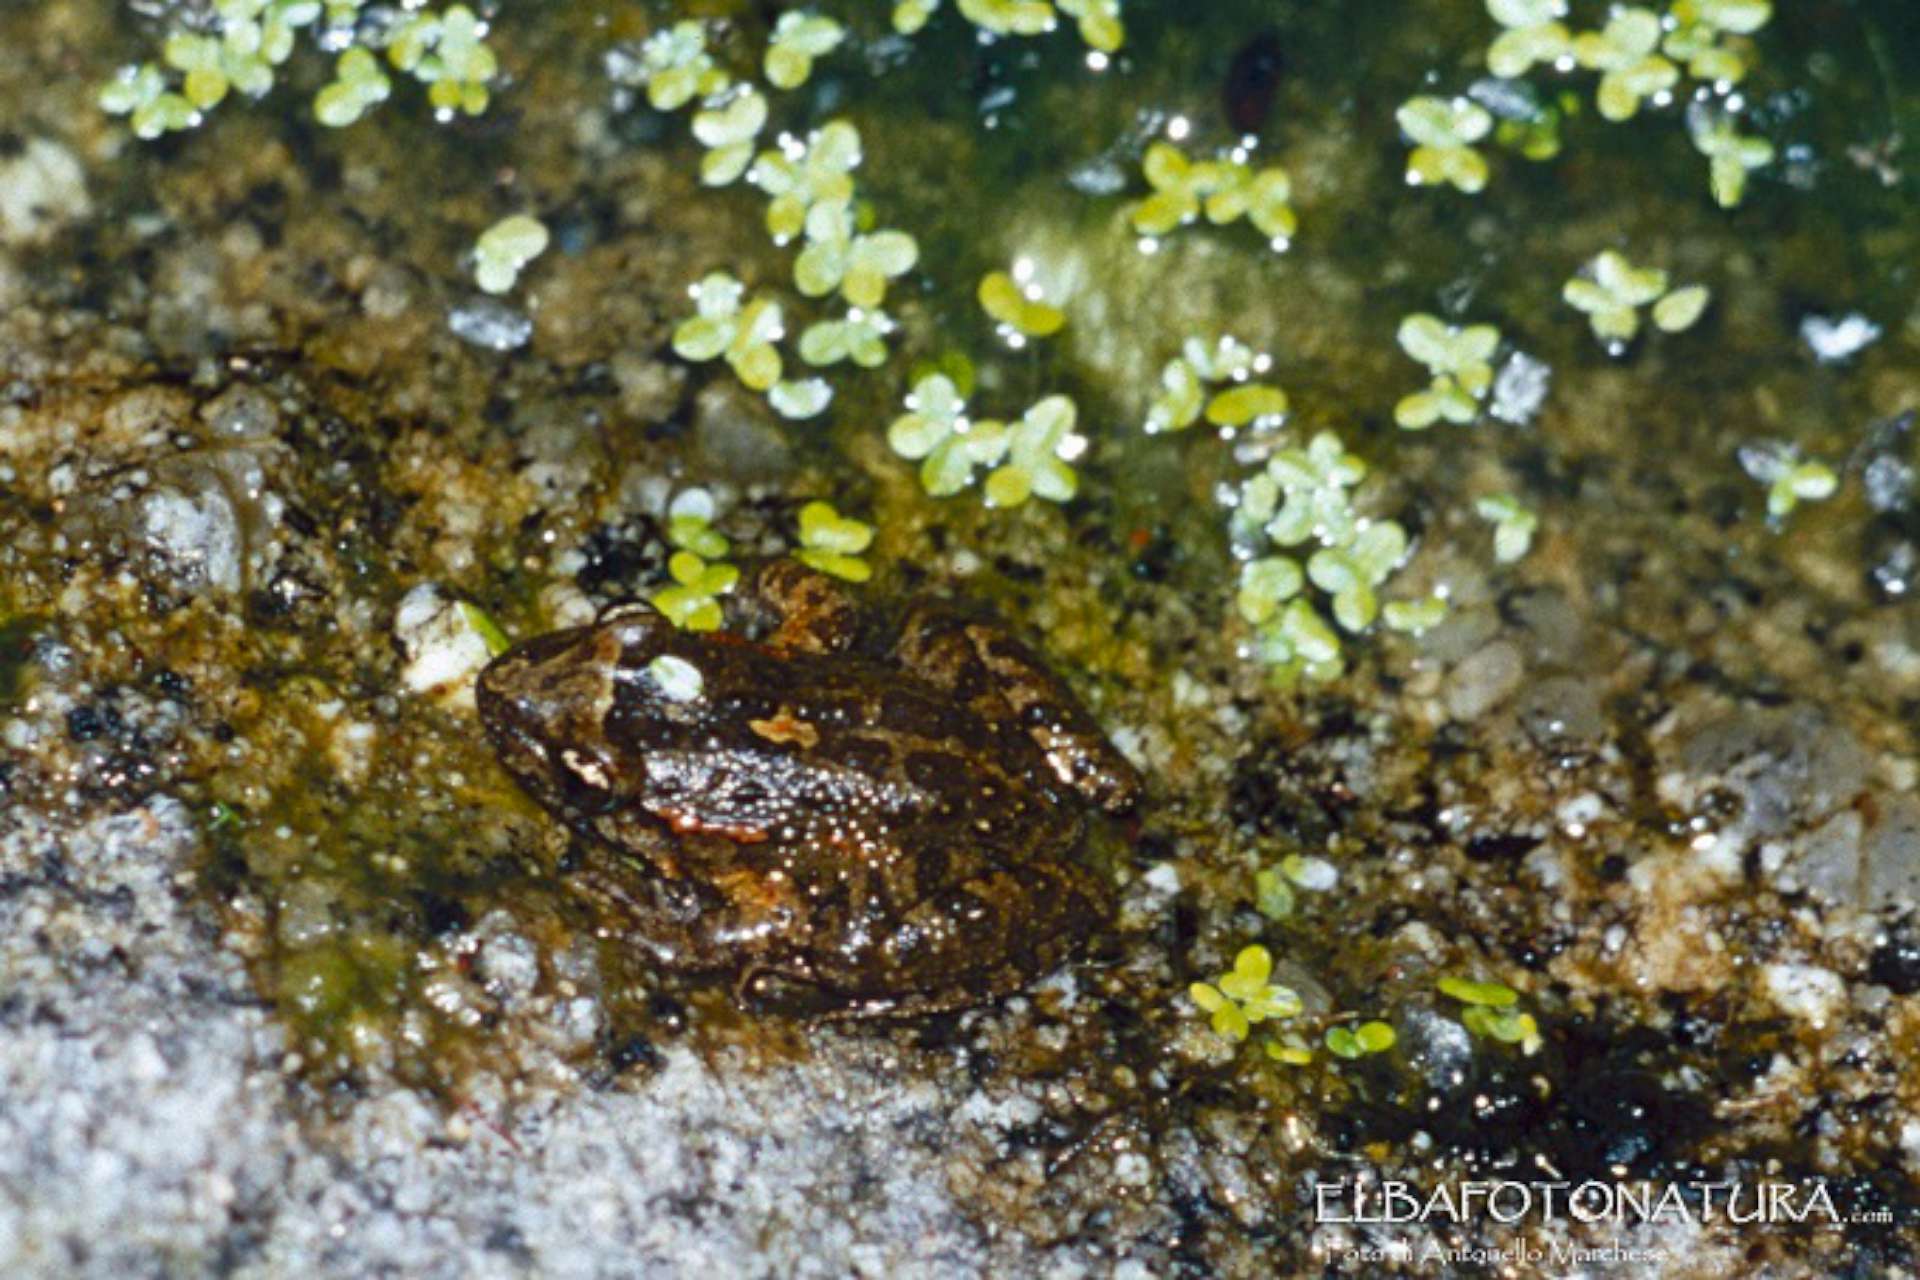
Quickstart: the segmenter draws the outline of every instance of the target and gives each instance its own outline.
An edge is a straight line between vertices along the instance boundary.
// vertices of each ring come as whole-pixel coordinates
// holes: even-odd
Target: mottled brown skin
[[[585,837],[589,849],[574,879],[662,966],[739,973],[741,991],[768,985],[804,987],[835,1016],[923,1013],[973,1004],[1013,991],[1057,964],[1112,912],[1107,884],[1075,861],[1091,805],[1116,814],[1131,808],[1140,783],[1134,770],[1033,653],[994,627],[937,607],[917,607],[879,632],[833,581],[788,560],[763,567],[730,602],[729,626],[765,636],[683,633],[647,606],[627,606],[586,627],[535,637],[499,657],[479,677],[479,711],[503,763],[538,801]],[[661,656],[679,657],[701,673],[698,696],[676,701],[648,669]]]

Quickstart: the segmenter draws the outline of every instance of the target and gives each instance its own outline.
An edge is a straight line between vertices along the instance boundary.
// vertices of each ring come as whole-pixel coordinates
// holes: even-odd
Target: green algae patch
[[[14,616],[0,622],[0,709],[10,705],[21,695],[26,686],[32,661],[32,646],[35,637],[46,623],[44,619],[31,616]]]

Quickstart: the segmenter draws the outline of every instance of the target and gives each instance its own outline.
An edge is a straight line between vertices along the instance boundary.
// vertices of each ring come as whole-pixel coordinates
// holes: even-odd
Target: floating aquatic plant
[[[1238,150],[1222,160],[1193,161],[1177,147],[1165,141],[1152,144],[1143,158],[1143,173],[1153,191],[1129,213],[1135,229],[1144,235],[1163,236],[1205,214],[1210,223],[1224,225],[1245,217],[1279,249],[1285,248],[1297,230],[1297,216],[1291,206],[1291,179],[1285,170],[1275,165],[1256,170],[1247,165]]]
[[[778,381],[768,392],[769,405],[777,412],[788,419],[804,419],[816,416],[826,408],[832,399],[832,389],[824,379],[816,378]]]
[[[446,118],[456,111],[472,116],[481,114],[490,102],[489,84],[498,73],[497,57],[485,41],[487,26],[466,5],[453,5],[438,13],[426,9],[415,14],[396,30],[386,52],[392,65],[429,87],[429,103]]]
[[[1488,13],[1506,30],[1490,44],[1487,54],[1487,67],[1496,76],[1510,79],[1522,76],[1536,64],[1554,64],[1571,57],[1574,42],[1568,28],[1560,21],[1568,12],[1566,0],[1487,0]]]
[[[668,507],[667,537],[676,548],[667,565],[672,584],[652,594],[651,603],[678,628],[696,631],[716,630],[722,622],[722,610],[717,597],[733,589],[739,578],[738,568],[718,561],[730,550],[727,539],[711,526],[716,507],[710,491],[695,488],[681,492]]]
[[[550,234],[546,225],[532,215],[516,214],[502,219],[480,235],[474,249],[476,283],[480,289],[491,294],[503,294],[512,289],[525,265],[544,251],[550,242]]]
[[[1533,1053],[1543,1044],[1533,1015],[1517,1010],[1518,993],[1503,984],[1448,976],[1440,979],[1437,984],[1441,993],[1465,1005],[1460,1018],[1461,1024],[1474,1034],[1506,1043],[1519,1044],[1527,1055]]]
[[[750,85],[741,84],[715,95],[693,116],[691,128],[697,140],[707,149],[700,169],[703,185],[728,186],[742,176],[754,159],[754,141],[767,122],[769,110],[766,98]]]
[[[1264,1043],[1264,1051],[1270,1059],[1288,1065],[1306,1065],[1312,1061],[1312,1052],[1296,1034],[1281,1038],[1269,1037]]]
[[[1617,122],[1633,117],[1645,101],[1669,92],[1680,79],[1679,69],[1659,52],[1663,31],[1659,15],[1644,7],[1616,7],[1602,31],[1582,33],[1574,39],[1574,53],[1581,65],[1603,72],[1595,100],[1602,117]]]
[[[891,19],[894,30],[901,35],[917,34],[939,8],[940,0],[900,0],[893,7]]]
[[[168,32],[159,60],[123,69],[99,95],[104,110],[129,116],[135,134],[145,139],[198,126],[205,113],[235,94],[258,99],[270,91],[303,34],[313,47],[338,52],[333,79],[321,88],[312,104],[317,121],[332,128],[351,124],[389,96],[392,85],[378,58],[383,50],[387,64],[428,87],[428,99],[442,120],[461,112],[472,116],[486,110],[498,71],[497,56],[486,42],[487,26],[469,7],[456,4],[440,10],[421,9],[392,21],[360,23],[361,0],[219,0],[199,7],[195,19]]]
[[[766,226],[777,244],[783,245],[804,231],[809,212],[817,206],[847,206],[853,198],[852,170],[861,162],[861,142],[857,129],[845,120],[834,120],[813,131],[804,143],[789,136],[782,139],[781,149],[762,151],[746,174],[748,180],[772,198],[766,214]]]
[[[676,110],[696,98],[707,98],[720,92],[730,85],[731,77],[716,65],[706,46],[705,27],[699,22],[688,18],[652,35],[641,46],[641,68],[649,104],[659,111]]]
[[[718,629],[724,617],[717,597],[732,589],[739,579],[739,570],[731,564],[711,563],[691,551],[678,551],[669,558],[668,571],[673,584],[655,593],[650,602],[678,628],[693,631],[709,631]]]
[[[798,342],[798,351],[803,360],[814,366],[828,366],[849,360],[863,368],[876,368],[885,362],[888,352],[885,339],[895,331],[896,325],[884,311],[869,311],[850,307],[842,318],[817,321],[802,332]]]
[[[1002,334],[1013,346],[1023,345],[1025,339],[1050,337],[1065,325],[1065,312],[1045,301],[1044,295],[1032,278],[1031,264],[1023,260],[1015,264],[1016,275],[998,271],[989,273],[980,280],[976,293],[980,305],[999,325]]]
[[[1773,145],[1763,137],[1739,134],[1736,117],[1726,110],[1712,108],[1703,103],[1694,103],[1687,113],[1688,126],[1695,146],[1709,161],[1710,188],[1715,202],[1723,208],[1734,208],[1743,201],[1749,173],[1770,164],[1776,155]]]
[[[1400,399],[1393,414],[1397,423],[1404,429],[1421,430],[1442,419],[1459,425],[1472,422],[1480,414],[1480,404],[1494,382],[1491,362],[1500,342],[1499,330],[1492,325],[1450,326],[1430,314],[1419,313],[1404,318],[1397,331],[1398,342],[1407,354],[1427,367],[1432,378],[1428,387]]]
[[[323,13],[317,0],[224,0],[210,12],[208,28],[173,30],[163,44],[160,62],[124,68],[102,91],[99,102],[108,113],[128,115],[136,136],[147,139],[198,125],[202,112],[216,106],[233,91],[257,99],[273,88],[277,69],[292,54],[298,30],[314,23]]]
[[[1563,145],[1562,127],[1566,119],[1578,113],[1580,99],[1570,92],[1562,92],[1551,101],[1537,105],[1530,115],[1499,119],[1493,138],[1498,145],[1517,152],[1528,161],[1544,162],[1560,154]]]
[[[1069,396],[1055,394],[1040,399],[1014,422],[970,418],[953,381],[943,373],[930,373],[920,378],[905,401],[908,412],[895,419],[887,432],[890,446],[903,457],[921,462],[920,479],[929,496],[951,496],[971,484],[978,469],[991,468],[983,489],[988,506],[1013,508],[1034,497],[1061,503],[1074,497],[1079,479],[1071,463],[1084,453],[1088,441],[1074,431],[1078,411]]]
[[[1421,599],[1389,601],[1382,606],[1382,624],[1392,631],[1418,636],[1438,625],[1447,616],[1448,608],[1445,596],[1434,594]]]
[[[830,53],[846,39],[846,29],[834,19],[810,12],[789,11],[782,14],[773,29],[763,64],[767,81],[778,89],[791,90],[800,87],[810,78],[815,60]]]
[[[1008,427],[1006,459],[989,474],[983,489],[988,506],[1011,507],[1022,505],[1031,496],[1054,502],[1068,502],[1077,491],[1078,477],[1070,463],[1084,453],[1087,440],[1073,431],[1078,411],[1069,397],[1055,393],[1036,402]]]
[[[743,303],[744,285],[726,272],[712,272],[689,290],[696,303],[696,314],[680,323],[672,334],[674,352],[689,361],[703,362],[723,356],[743,385],[757,392],[766,392],[779,381],[783,365],[775,345],[784,334],[782,314],[779,304],[760,298]]]
[[[1472,146],[1492,131],[1493,118],[1484,108],[1464,97],[1448,99],[1423,95],[1412,98],[1399,107],[1395,117],[1402,131],[1414,145],[1407,162],[1406,179],[1412,185],[1451,185],[1469,195],[1483,190],[1489,173],[1485,158]]]
[[[1295,904],[1295,896],[1288,878],[1279,867],[1261,868],[1255,875],[1255,907],[1266,917],[1273,920],[1282,919],[1292,914]]]
[[[1271,983],[1272,959],[1266,947],[1255,944],[1244,948],[1237,954],[1232,971],[1216,978],[1214,983],[1195,982],[1189,987],[1189,997],[1200,1010],[1210,1015],[1210,1023],[1215,1033],[1233,1041],[1245,1041],[1252,1025],[1272,1019],[1285,1019],[1298,1016],[1304,1006],[1297,994],[1285,987]]]
[[[1053,31],[1058,25],[1058,15],[1063,13],[1074,20],[1082,41],[1099,56],[1109,55],[1121,48],[1126,37],[1119,0],[959,0],[957,7],[960,15],[982,31],[998,36],[1037,36]],[[941,7],[941,0],[899,0],[891,8],[892,28],[901,35],[916,35]]]
[[[1303,592],[1308,583],[1324,593],[1337,626],[1355,635],[1369,628],[1382,613],[1377,591],[1408,556],[1409,540],[1399,523],[1362,517],[1353,508],[1351,491],[1366,474],[1365,465],[1331,432],[1320,432],[1304,447],[1279,448],[1233,495],[1235,541],[1257,552],[1242,564],[1235,609],[1253,628],[1252,654],[1275,668],[1274,678],[1284,685],[1298,676],[1321,681],[1335,679],[1345,670],[1340,636]],[[1263,541],[1281,549],[1315,543],[1303,566],[1294,554],[1257,554]],[[1422,621],[1431,606],[1412,616],[1402,607],[1396,621]]]
[[[799,291],[810,297],[822,297],[837,290],[855,307],[874,309],[881,307],[890,280],[906,273],[918,261],[918,246],[912,236],[898,230],[884,230],[866,233],[856,232],[852,210],[845,204],[815,203],[805,220],[806,245],[795,260],[794,279]]]
[[[99,93],[100,107],[110,114],[128,116],[130,126],[137,137],[150,140],[169,132],[192,128],[200,121],[199,112],[183,94],[169,87],[169,80],[157,65],[147,64],[123,68]]]
[[[1235,428],[1259,421],[1277,423],[1288,411],[1289,401],[1281,388],[1250,380],[1254,374],[1268,371],[1272,359],[1229,336],[1223,336],[1210,345],[1190,336],[1183,345],[1182,352],[1162,369],[1160,395],[1150,404],[1144,427],[1149,434],[1182,430],[1194,424],[1203,415],[1216,426]],[[1208,399],[1208,384],[1232,384]]]
[[[1331,598],[1334,617],[1343,629],[1356,634],[1369,628],[1378,616],[1379,607],[1375,591],[1406,557],[1409,543],[1403,528],[1394,521],[1377,521],[1362,526],[1346,544],[1324,547],[1314,552],[1307,562],[1307,578]]]
[[[1741,51],[1724,40],[1727,35],[1748,36],[1759,30],[1772,18],[1772,5],[1765,0],[1675,0],[1669,10],[1669,30],[1662,44],[1663,53],[1686,63],[1688,74],[1697,80],[1730,86],[1741,81],[1750,69]]]
[[[824,573],[853,582],[866,582],[871,576],[871,567],[860,557],[872,543],[876,532],[872,526],[840,514],[835,507],[825,501],[814,501],[803,506],[798,516],[799,548],[794,555],[800,561]]]
[[[1495,1007],[1506,1007],[1514,1005],[1518,999],[1518,993],[1503,984],[1453,976],[1443,976],[1437,982],[1436,987],[1442,994],[1468,1005]]]
[[[1397,1038],[1393,1028],[1385,1022],[1371,1020],[1350,1028],[1343,1025],[1332,1026],[1325,1032],[1324,1041],[1329,1052],[1340,1058],[1351,1060],[1372,1054],[1382,1053],[1392,1048]]]
[[[1314,538],[1331,547],[1347,544],[1358,530],[1358,518],[1352,507],[1350,491],[1366,474],[1366,466],[1358,456],[1348,452],[1339,437],[1328,430],[1316,434],[1305,448],[1279,449],[1268,461],[1265,469],[1244,484],[1235,516],[1238,523],[1261,529],[1277,546],[1294,547]]]
[[[1767,513],[1770,522],[1777,525],[1793,512],[1801,502],[1823,500],[1832,496],[1840,486],[1838,476],[1830,467],[1816,459],[1804,459],[1795,446],[1778,442],[1762,442],[1743,446],[1738,453],[1739,462],[1749,476],[1767,486]]]
[[[1476,514],[1494,524],[1494,549],[1496,561],[1504,564],[1516,562],[1528,553],[1538,524],[1538,517],[1512,494],[1505,493],[1479,499],[1475,506]]]
[[[342,52],[336,62],[334,79],[320,90],[314,100],[315,118],[328,127],[343,127],[357,121],[368,110],[386,100],[391,90],[391,84],[372,53],[357,45]]]
[[[729,549],[729,541],[712,526],[715,504],[711,493],[704,489],[696,488],[683,491],[670,503],[668,510],[667,539],[674,548],[691,551],[709,560],[717,560],[725,556]]]
[[[1005,423],[987,420],[976,421],[967,417],[966,404],[951,378],[941,372],[920,377],[904,401],[908,412],[896,418],[888,430],[888,442],[895,452],[908,459],[921,461],[920,478],[923,489],[933,497],[954,495],[972,483],[976,471],[1003,457],[1007,447]]]
[[[1668,273],[1658,268],[1637,268],[1623,255],[1610,249],[1598,255],[1562,287],[1564,300],[1587,314],[1594,333],[1617,356],[1640,330],[1640,310],[1652,303],[1652,318],[1657,328],[1667,332],[1680,332],[1697,322],[1711,296],[1706,286],[1692,285],[1670,290]]]
[[[1001,35],[1038,35],[1053,29],[1057,20],[1053,6],[1043,0],[957,0],[958,10],[966,19],[984,30]]]
[[[1120,0],[1056,0],[1059,11],[1075,19],[1081,39],[1089,47],[1102,53],[1110,54],[1118,51],[1125,42],[1125,30],[1121,15]]]

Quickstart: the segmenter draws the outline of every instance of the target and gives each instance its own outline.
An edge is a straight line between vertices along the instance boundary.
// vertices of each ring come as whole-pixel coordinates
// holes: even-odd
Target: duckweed
[[[1538,522],[1537,516],[1509,492],[1480,499],[1475,506],[1477,514],[1494,525],[1494,549],[1496,561],[1504,564],[1516,562],[1528,553]]]
[[[1563,286],[1563,300],[1588,315],[1590,326],[1612,355],[1621,355],[1640,329],[1640,310],[1652,303],[1654,325],[1666,332],[1679,332],[1695,324],[1711,297],[1705,286],[1693,285],[1671,290],[1668,273],[1658,268],[1637,268],[1623,255],[1610,249],[1599,254]]]
[[[1056,333],[1066,324],[1065,312],[1047,303],[1039,287],[1031,281],[1031,265],[1023,261],[1014,267],[1025,279],[1016,279],[1016,275],[998,271],[989,273],[980,280],[976,293],[979,303],[989,316],[998,322],[1004,337],[1017,346],[1026,338],[1044,338]]]
[[[1393,414],[1397,423],[1404,429],[1421,430],[1440,420],[1461,424],[1473,422],[1493,382],[1492,359],[1501,341],[1498,329],[1490,325],[1477,325],[1464,328],[1448,325],[1428,313],[1408,315],[1399,326],[1397,339],[1405,352],[1428,368],[1432,380],[1427,388],[1400,399]]]
[[[921,376],[905,399],[906,413],[896,418],[888,430],[889,447],[906,459],[921,461],[920,476],[922,487],[932,497],[946,497],[960,492],[971,484],[977,470],[998,460],[1007,450],[1007,430],[1003,422],[969,419],[966,404],[951,378],[942,372]]]
[[[1725,36],[1749,36],[1767,24],[1772,15],[1772,5],[1765,0],[1674,0],[1669,11],[1671,29],[1664,40],[1663,51],[1670,57],[1685,61],[1688,74],[1698,80],[1730,86],[1739,83],[1750,69],[1746,58],[1739,49],[1725,40]]]
[[[658,591],[650,597],[651,603],[676,626],[689,631],[709,631],[718,629],[724,619],[718,597],[732,590],[739,580],[739,568],[729,564],[711,562],[694,552],[681,549],[669,557],[668,572],[673,584]]]
[[[474,249],[476,284],[489,294],[502,294],[512,289],[525,265],[545,251],[550,242],[550,234],[546,225],[532,215],[516,214],[502,219],[480,235]]]
[[[386,100],[391,90],[391,82],[381,70],[373,55],[364,48],[353,47],[344,51],[337,60],[334,79],[317,94],[314,104],[315,117],[328,127],[342,127],[354,123],[368,110]]]
[[[1328,1050],[1337,1057],[1350,1060],[1387,1051],[1396,1043],[1396,1034],[1389,1024],[1376,1020],[1362,1023],[1355,1027],[1340,1025],[1328,1028],[1323,1038]]]
[[[1189,997],[1200,1010],[1210,1015],[1210,1024],[1215,1033],[1233,1041],[1245,1041],[1252,1026],[1271,1019],[1286,1019],[1298,1016],[1304,1007],[1297,994],[1285,987],[1270,983],[1272,958],[1266,947],[1256,944],[1245,947],[1237,954],[1232,971],[1218,977],[1213,984],[1196,982],[1189,987]]]
[[[1396,110],[1396,121],[1413,146],[1407,161],[1406,180],[1413,185],[1451,185],[1467,195],[1483,190],[1490,173],[1484,157],[1472,146],[1492,131],[1493,118],[1484,108],[1464,97],[1447,99],[1422,94],[1406,101]]]
[[[1817,460],[1803,458],[1795,446],[1772,441],[1744,446],[1739,453],[1740,465],[1752,478],[1767,486],[1767,515],[1770,523],[1778,525],[1803,502],[1825,500],[1838,491],[1839,478],[1832,468]]]
[[[852,210],[845,204],[817,203],[808,211],[804,226],[807,243],[795,261],[794,278],[798,290],[808,297],[822,297],[838,290],[849,304],[875,310],[883,304],[889,282],[914,268],[920,252],[912,236],[894,229],[864,233],[856,232]]]
[[[1237,148],[1222,159],[1195,162],[1173,144],[1162,141],[1149,146],[1143,160],[1143,172],[1153,193],[1135,205],[1129,215],[1135,229],[1146,236],[1163,236],[1196,220],[1204,212],[1209,222],[1221,226],[1245,218],[1264,234],[1276,250],[1284,250],[1297,230],[1298,219],[1291,205],[1291,179],[1284,169],[1274,165],[1256,171],[1245,162],[1245,151]]]
[[[766,392],[781,379],[782,361],[775,345],[784,334],[782,311],[778,304],[760,298],[743,303],[744,285],[727,272],[712,272],[689,290],[696,304],[696,314],[680,323],[671,335],[674,352],[689,361],[703,362],[723,356],[742,384],[755,391]]]
[[[767,121],[770,112],[766,98],[750,85],[736,85],[710,98],[693,117],[691,127],[696,139],[707,149],[700,170],[702,184],[710,186],[728,186],[745,174],[754,159],[754,143]]]
[[[852,582],[864,582],[871,577],[872,569],[860,556],[871,544],[876,533],[873,527],[858,520],[842,516],[830,503],[815,500],[805,505],[798,516],[800,549],[795,553],[797,559],[822,572]]]
[[[1733,113],[1697,102],[1688,111],[1688,126],[1694,145],[1708,159],[1710,188],[1715,202],[1723,208],[1737,207],[1744,198],[1749,173],[1769,165],[1776,155],[1773,145],[1764,138],[1739,134]]]
[[[1441,993],[1464,1004],[1497,1008],[1510,1007],[1518,1001],[1518,994],[1511,988],[1499,983],[1452,976],[1442,976],[1435,985]]]
[[[799,356],[808,364],[823,367],[849,361],[863,368],[876,368],[885,362],[888,354],[886,339],[897,329],[894,321],[883,311],[868,311],[850,307],[841,318],[818,321],[802,332],[798,345]]]
[[[1254,350],[1230,336],[1223,336],[1210,345],[1197,338],[1187,338],[1179,355],[1162,368],[1161,394],[1150,404],[1144,427],[1149,434],[1185,430],[1203,416],[1217,427],[1236,428],[1256,423],[1277,424],[1288,410],[1289,402],[1283,390],[1269,384],[1248,381],[1254,374],[1266,372],[1271,366],[1271,358]],[[1208,399],[1207,384],[1236,383]]]
[[[1645,101],[1666,95],[1680,80],[1679,68],[1659,52],[1663,31],[1659,15],[1643,7],[1617,7],[1602,31],[1582,33],[1574,39],[1574,54],[1582,66],[1603,72],[1595,99],[1601,115],[1611,121],[1624,121],[1634,116]]]
[[[303,31],[314,47],[338,52],[334,76],[313,99],[314,118],[327,127],[349,126],[390,95],[391,82],[378,61],[382,50],[390,66],[428,87],[428,100],[442,121],[459,114],[476,115],[486,110],[499,69],[496,54],[486,42],[488,27],[468,6],[455,4],[443,10],[422,9],[402,19],[364,13],[359,0],[217,0],[190,20],[184,18],[164,37],[159,60],[124,68],[100,91],[100,106],[109,113],[128,116],[136,136],[147,139],[198,126],[208,112],[235,94],[259,100],[275,86],[280,70],[293,54]]]
[[[719,93],[731,83],[731,77],[716,65],[706,46],[706,32],[701,22],[689,19],[680,21],[648,38],[641,47],[641,61],[648,102],[658,111],[674,111],[697,97],[704,98]]]
[[[817,206],[846,206],[853,197],[852,171],[861,161],[861,141],[856,127],[843,120],[832,121],[812,132],[804,143],[789,136],[783,139],[781,149],[762,151],[746,174],[747,179],[771,198],[764,222],[776,243],[783,245],[802,233],[809,213]]]
[[[815,60],[830,53],[846,39],[845,27],[833,19],[809,12],[789,11],[782,14],[773,29],[769,46],[764,56],[763,69],[768,82],[778,89],[791,90],[800,87],[810,78]]]
[[[1488,13],[1506,30],[1488,47],[1487,66],[1495,76],[1510,79],[1520,77],[1537,64],[1557,64],[1572,56],[1573,38],[1561,19],[1568,15],[1566,0],[1487,0]]]
[[[1006,459],[988,475],[983,491],[989,507],[1015,507],[1033,496],[1058,503],[1070,500],[1077,490],[1078,476],[1070,463],[1084,452],[1087,440],[1074,432],[1078,409],[1069,397],[1055,393],[1036,402],[1007,431]]]

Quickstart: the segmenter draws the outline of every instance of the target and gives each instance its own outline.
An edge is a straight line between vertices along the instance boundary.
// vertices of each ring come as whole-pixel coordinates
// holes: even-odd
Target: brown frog
[[[645,605],[622,606],[592,625],[533,638],[498,657],[479,677],[479,712],[502,762],[540,803],[587,839],[574,881],[666,968],[738,972],[741,992],[797,987],[839,1017],[931,1012],[991,1000],[1053,967],[1111,913],[1109,886],[1075,860],[1091,807],[1122,814],[1136,799],[1139,776],[1031,651],[995,627],[939,606],[914,606],[890,625],[874,625],[834,581],[789,560],[763,566],[729,602],[728,632],[687,634]]]

